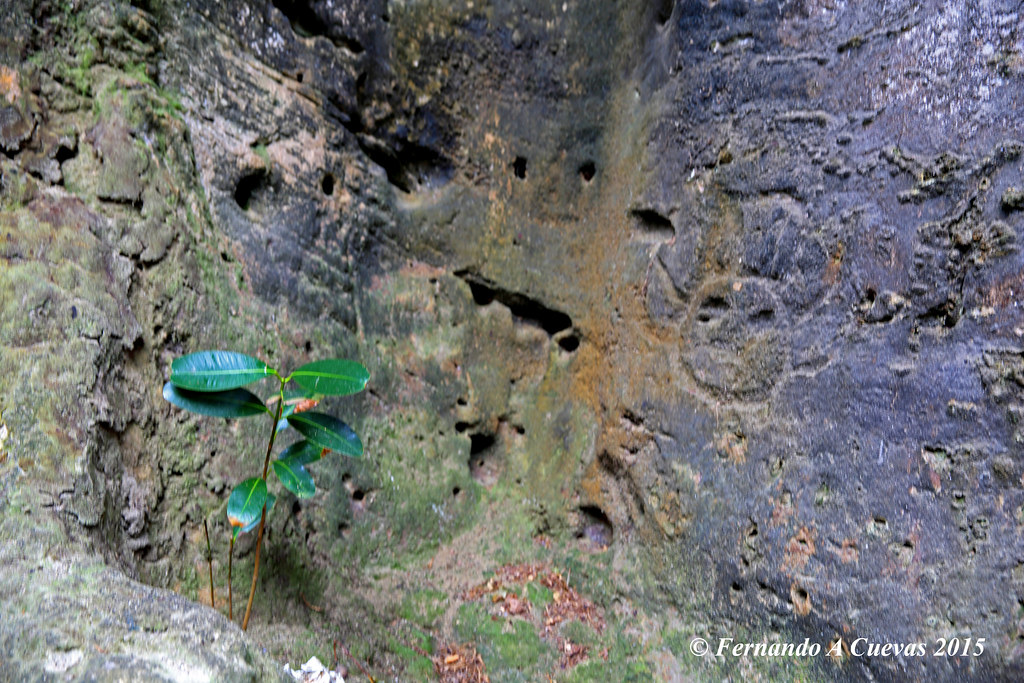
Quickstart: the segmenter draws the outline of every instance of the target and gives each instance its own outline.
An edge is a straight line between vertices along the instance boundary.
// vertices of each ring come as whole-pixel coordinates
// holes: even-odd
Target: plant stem
[[[260,549],[263,536],[265,518],[266,516],[266,507],[264,506],[261,517],[257,539],[255,555],[255,562],[249,596],[242,626],[243,631],[247,630],[247,626],[250,616],[258,577],[260,556]]]
[[[267,509],[266,504],[263,505],[255,550],[255,562],[251,585],[245,614],[243,619],[242,628],[244,632],[246,630],[250,616],[258,577],[261,545],[263,536]],[[277,431],[277,426],[280,420],[284,404],[284,380],[282,379],[280,384],[278,405],[266,453],[262,479],[266,481],[270,459]]]
[[[234,535],[232,535],[229,546],[228,584],[229,596],[229,620],[233,621],[233,606],[232,585],[231,581],[232,577],[232,565],[233,555]]]
[[[210,586],[211,607],[215,609],[214,589],[212,567],[212,551],[209,539],[208,526],[205,518],[204,521],[204,529],[208,550],[208,562]]]

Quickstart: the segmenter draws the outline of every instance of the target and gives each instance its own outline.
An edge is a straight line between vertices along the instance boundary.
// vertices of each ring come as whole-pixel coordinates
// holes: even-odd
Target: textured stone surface
[[[3,451],[3,493],[35,487],[120,571],[204,601],[202,521],[220,538],[226,492],[250,470],[265,427],[198,420],[168,409],[158,391],[172,356],[218,345],[262,355],[286,369],[312,357],[358,356],[374,376],[367,393],[330,409],[350,419],[367,444],[366,460],[324,463],[314,500],[283,499],[271,519],[252,635],[280,658],[330,660],[335,637],[376,671],[415,678],[442,641],[476,636],[493,680],[638,676],[665,680],[730,676],[866,679],[1008,677],[1021,669],[1021,656],[1024,358],[1020,238],[1024,134],[1017,113],[1023,79],[1020,7],[1015,4],[767,2],[332,2],[217,2],[12,4],[12,26],[36,24],[33,34],[3,27],[3,182],[0,391],[10,434]],[[504,562],[554,562],[606,611],[607,631],[560,627],[553,642],[494,605],[473,603],[471,589]],[[780,640],[908,642],[986,638],[980,658],[819,658],[813,661],[697,660],[687,650],[692,636]],[[45,655],[78,677],[90,669],[87,637]],[[589,647],[590,665],[562,668],[553,649],[571,642]],[[227,593],[222,551],[214,550],[218,607]],[[252,566],[251,539],[241,542],[235,579]],[[536,606],[556,598],[523,586]]]

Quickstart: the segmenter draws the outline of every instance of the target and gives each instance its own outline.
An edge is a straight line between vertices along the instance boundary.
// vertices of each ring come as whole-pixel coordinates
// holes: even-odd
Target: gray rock
[[[1024,412],[1021,226],[1020,9],[1016,4],[679,2],[638,3],[248,2],[151,3],[152,11],[87,3],[101,59],[75,89],[117,101],[103,120],[78,112],[65,76],[68,18],[47,13],[45,77],[38,111],[39,139],[60,119],[89,142],[55,169],[28,163],[33,135],[13,113],[4,180],[15,205],[3,224],[6,301],[0,396],[24,392],[5,418],[12,425],[10,486],[47,488],[92,535],[96,554],[74,533],[61,565],[44,550],[17,560],[28,535],[19,521],[4,538],[5,552],[40,576],[38,584],[8,577],[4,595],[28,601],[4,647],[12,673],[89,675],[126,661],[95,650],[126,641],[167,653],[188,643],[190,668],[242,677],[262,674],[247,642],[213,614],[99,566],[96,556],[155,585],[172,586],[188,577],[202,520],[224,527],[220,505],[261,437],[172,413],[153,395],[173,355],[217,344],[267,354],[284,368],[317,356],[358,354],[372,367],[372,392],[349,405],[375,446],[373,457],[324,472],[324,497],[282,504],[271,526],[272,565],[260,636],[284,652],[316,612],[292,580],[323,586],[324,624],[364,639],[379,665],[399,677],[413,666],[390,638],[418,616],[395,593],[471,587],[491,559],[472,555],[481,539],[495,538],[503,557],[534,556],[506,539],[556,537],[556,547],[621,614],[619,635],[655,623],[628,655],[665,677],[782,676],[766,662],[697,662],[667,635],[671,622],[684,637],[747,633],[758,639],[937,643],[950,638],[987,639],[980,657],[857,657],[809,662],[813,675],[856,680],[1011,678],[1021,669],[1021,418]],[[68,609],[94,612],[97,634],[64,626],[56,608],[65,576],[86,596],[117,595],[119,609],[69,598]],[[436,616],[410,626],[440,638],[453,634],[459,607],[448,596]],[[154,676],[173,677],[184,665],[159,656],[131,664]],[[22,169],[65,188],[20,191]],[[607,545],[616,559],[604,578],[587,557]],[[421,570],[425,547],[437,555],[440,577]],[[195,615],[202,625],[181,630],[176,614]],[[145,76],[119,73],[141,60]]]

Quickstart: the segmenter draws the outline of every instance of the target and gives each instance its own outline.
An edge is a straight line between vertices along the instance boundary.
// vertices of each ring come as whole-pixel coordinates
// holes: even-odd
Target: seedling
[[[363,390],[370,376],[366,368],[357,362],[339,359],[320,360],[301,366],[286,377],[259,359],[244,354],[227,351],[202,351],[177,358],[172,363],[170,381],[163,386],[163,397],[175,406],[203,415],[224,418],[239,418],[268,414],[273,420],[261,476],[248,479],[235,486],[228,499],[227,514],[231,530],[229,550],[229,618],[233,618],[233,602],[231,592],[231,563],[234,543],[239,534],[258,528],[253,576],[242,628],[247,630],[259,571],[260,551],[266,517],[276,498],[266,487],[277,432],[291,426],[304,438],[284,449],[273,462],[273,471],[283,487],[303,499],[315,495],[315,484],[307,467],[333,450],[350,457],[362,457],[363,447],[358,436],[347,424],[328,414],[311,411],[324,396],[353,394]],[[265,403],[243,386],[273,376],[280,382],[276,394]],[[284,387],[293,379],[298,389],[286,392]]]

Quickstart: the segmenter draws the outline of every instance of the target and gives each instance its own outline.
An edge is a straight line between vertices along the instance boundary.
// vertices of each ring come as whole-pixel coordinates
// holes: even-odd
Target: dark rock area
[[[1024,673],[1024,335],[1022,231],[1024,227],[1024,16],[1019,2],[648,1],[177,0],[0,2],[0,310],[0,590],[13,615],[0,621],[5,676],[104,676],[262,678],[315,654],[332,665],[342,643],[381,680],[423,680],[457,641],[470,644],[493,680],[688,680],[694,679],[1013,680]],[[366,458],[317,464],[318,495],[306,501],[283,492],[269,524],[253,623],[247,635],[209,608],[204,521],[213,535],[216,608],[226,614],[225,500],[234,483],[251,475],[266,426],[189,417],[160,398],[172,357],[203,348],[233,348],[288,369],[315,358],[356,357],[372,371],[367,392],[330,405],[364,438]],[[692,639],[818,644],[838,655],[807,658],[694,657]],[[855,642],[925,643],[927,656],[867,656],[849,648]],[[253,540],[243,535],[234,562],[236,599],[253,565]],[[985,645],[968,656],[931,656],[951,639]]]

